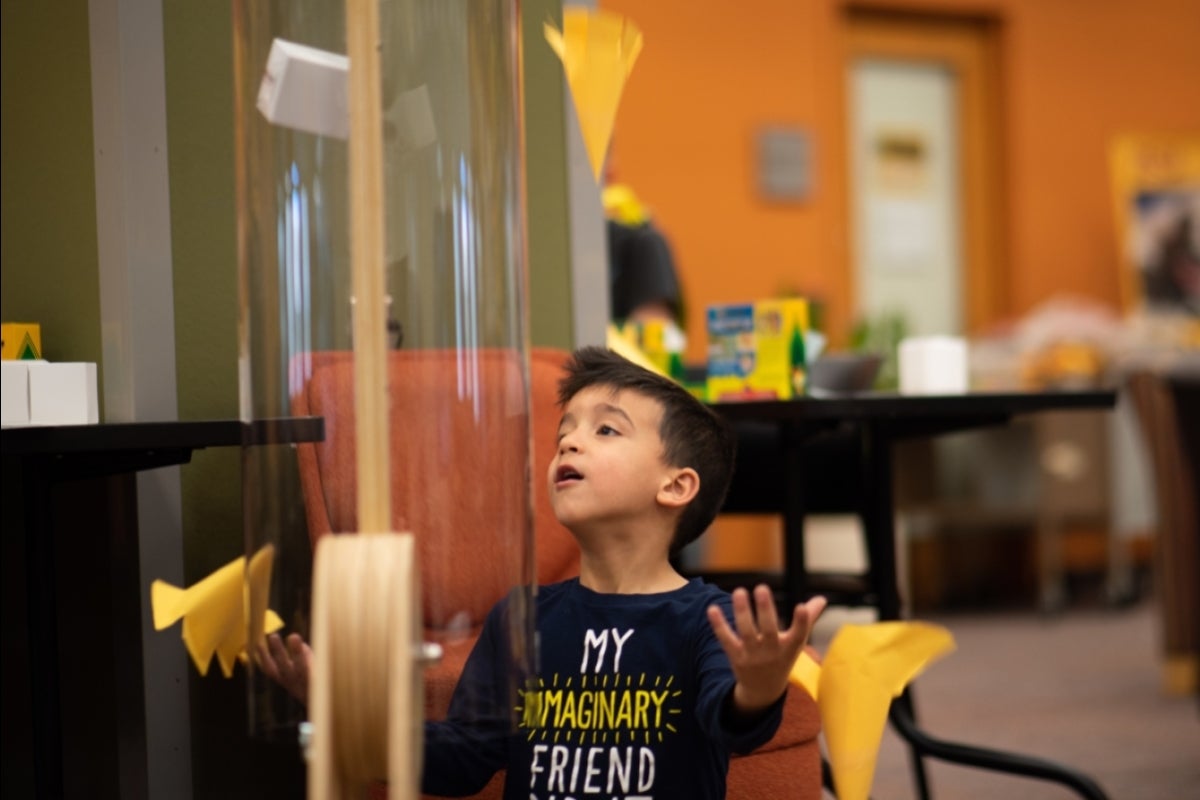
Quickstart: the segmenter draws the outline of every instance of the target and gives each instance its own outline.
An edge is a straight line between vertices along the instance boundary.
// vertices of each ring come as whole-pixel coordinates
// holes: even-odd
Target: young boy
[[[672,798],[723,798],[730,752],[748,752],[769,740],[779,725],[789,672],[826,602],[820,597],[796,607],[789,626],[781,630],[770,592],[765,586],[728,595],[698,579],[686,580],[672,568],[669,557],[704,532],[719,510],[731,478],[735,442],[725,422],[677,384],[647,371],[606,350],[590,346],[574,353],[558,393],[563,412],[548,479],[553,512],[580,544],[580,577],[538,589],[536,602],[540,671],[520,696],[517,733],[508,730],[506,601],[493,609],[460,678],[445,721],[425,724],[424,792],[458,797],[479,791],[500,768],[507,769],[504,797],[525,800]],[[303,643],[289,639],[290,655],[276,636],[270,656],[259,653],[265,670],[285,683],[293,661],[304,667]]]

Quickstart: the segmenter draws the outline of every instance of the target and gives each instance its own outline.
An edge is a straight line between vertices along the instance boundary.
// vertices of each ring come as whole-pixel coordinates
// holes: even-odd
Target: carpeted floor
[[[1180,800],[1200,797],[1200,698],[1168,698],[1161,693],[1157,620],[1152,602],[1121,610],[1069,610],[1056,617],[1043,617],[1031,612],[939,617],[928,620],[947,626],[956,638],[958,650],[932,665],[914,683],[918,717],[924,731],[938,738],[1018,752],[1070,765],[1094,778],[1111,800]],[[933,797],[939,800],[1054,800],[1079,796],[1060,785],[932,761],[926,763]],[[873,800],[901,800],[916,797],[906,746],[889,727],[882,744],[872,794]],[[819,629],[814,642],[821,649],[838,618],[832,617]]]

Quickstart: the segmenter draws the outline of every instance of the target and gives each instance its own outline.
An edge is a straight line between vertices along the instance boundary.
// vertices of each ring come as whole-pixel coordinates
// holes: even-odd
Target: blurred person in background
[[[671,247],[666,237],[654,222],[648,209],[635,194],[632,188],[616,179],[615,154],[611,146],[605,165],[603,199],[609,255],[610,299],[610,318],[618,324],[656,320],[670,321],[682,329],[684,320],[682,293]]]

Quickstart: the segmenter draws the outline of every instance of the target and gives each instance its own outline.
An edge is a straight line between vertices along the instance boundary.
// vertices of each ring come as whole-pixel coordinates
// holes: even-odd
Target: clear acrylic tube
[[[387,352],[388,432],[392,527],[415,535],[424,637],[445,645],[445,664],[427,672],[427,714],[436,717],[444,708],[453,676],[490,606],[512,591],[512,697],[531,661],[533,572],[528,352],[517,4],[511,0],[384,0],[380,6],[381,89],[384,259]],[[254,2],[234,0],[241,415],[259,433],[242,451],[246,555],[271,554],[269,580],[250,576],[247,596],[261,595],[289,631],[308,636],[313,542],[321,535],[357,532],[352,314],[357,303],[351,280],[347,73],[345,8],[327,0]],[[304,708],[254,670],[250,682],[250,727],[256,735],[288,730],[304,717]],[[325,434],[320,441],[298,441],[296,418],[321,417]]]

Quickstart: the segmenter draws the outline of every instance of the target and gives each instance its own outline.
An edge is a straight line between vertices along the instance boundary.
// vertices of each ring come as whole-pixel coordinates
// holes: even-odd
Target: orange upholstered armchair
[[[511,469],[511,448],[525,447],[524,431],[502,419],[488,420],[489,410],[460,396],[456,352],[441,350],[404,350],[389,352],[391,470],[393,529],[414,533],[422,585],[422,609],[426,638],[443,643],[444,659],[425,671],[427,719],[444,717],[453,688],[489,609],[510,589],[511,575],[487,566],[511,561],[513,553],[488,550],[507,546],[513,539],[494,533],[505,517],[522,517],[497,487],[496,470]],[[313,542],[324,533],[357,531],[352,353],[344,351],[311,353],[310,378],[292,403],[295,415],[325,417],[325,441],[298,445],[298,460],[309,533]],[[819,721],[815,704],[802,690],[792,689],[781,730],[771,742],[751,755],[733,760],[729,781],[729,798],[814,798],[820,796]],[[542,585],[578,575],[579,552],[570,535],[555,519],[543,477],[548,469],[560,415],[555,399],[567,352],[535,347],[531,354],[530,381],[533,443],[533,498],[537,580]],[[471,366],[483,386],[513,386],[512,353],[479,350]],[[451,453],[455,461],[431,468],[429,458],[406,458],[412,454]],[[500,798],[503,779],[498,775],[479,797]],[[452,610],[434,599],[432,587],[443,597],[456,598]],[[477,441],[482,431],[490,438],[486,448]],[[460,502],[464,492],[472,492],[472,503]],[[453,541],[432,538],[453,535]]]

